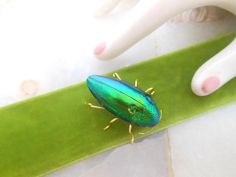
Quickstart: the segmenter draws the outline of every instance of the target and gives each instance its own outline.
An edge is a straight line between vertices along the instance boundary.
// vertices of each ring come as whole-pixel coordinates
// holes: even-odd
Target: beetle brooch
[[[138,88],[138,83],[136,79],[134,86],[126,82],[121,80],[120,76],[116,73],[113,74],[114,79],[108,77],[96,75],[92,75],[87,78],[87,86],[93,95],[97,100],[99,102],[100,106],[93,105],[92,103],[87,103],[90,107],[100,109],[105,109],[114,114],[116,117],[112,119],[109,123],[104,129],[105,130],[111,127],[112,124],[118,120],[121,119],[129,123],[129,133],[131,136],[131,143],[135,142],[134,141],[134,135],[132,131],[132,126],[135,125],[142,127],[152,127],[156,125],[160,121],[162,112],[158,110],[158,108],[156,104],[151,97],[155,92],[153,88],[149,88],[145,91]]]

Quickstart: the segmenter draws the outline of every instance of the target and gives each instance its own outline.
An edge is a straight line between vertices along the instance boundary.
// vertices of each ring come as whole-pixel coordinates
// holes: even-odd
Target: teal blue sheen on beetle
[[[128,122],[135,125],[143,127],[150,127],[154,126],[159,122],[160,118],[160,114],[157,106],[149,94],[138,88],[126,82],[120,80],[102,76],[96,75],[92,75],[87,78],[87,85],[90,91],[100,104],[102,106],[107,110],[114,114],[115,116]]]

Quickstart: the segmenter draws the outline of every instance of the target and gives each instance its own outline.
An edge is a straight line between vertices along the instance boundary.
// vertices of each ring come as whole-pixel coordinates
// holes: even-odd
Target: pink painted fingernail
[[[100,44],[94,49],[94,54],[96,55],[100,55],[104,50],[106,46],[106,43],[104,42]]]
[[[212,92],[213,91],[219,86],[220,82],[219,78],[215,76],[211,76],[213,77],[210,77],[204,81],[202,88],[202,90],[206,93]]]

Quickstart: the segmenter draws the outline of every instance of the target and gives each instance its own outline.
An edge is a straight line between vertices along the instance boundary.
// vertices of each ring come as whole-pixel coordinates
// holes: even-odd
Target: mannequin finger
[[[149,34],[166,21],[177,14],[182,12],[188,9],[194,8],[202,6],[213,5],[222,7],[236,13],[236,1],[232,1],[212,0],[197,0],[199,1],[191,0],[146,0],[141,0],[131,12],[127,18],[116,28],[117,30],[107,37],[105,41],[100,43],[94,50],[95,56],[100,59],[111,59],[119,55],[129,48],[137,42],[142,39]]]
[[[203,96],[208,95],[212,93],[221,87],[230,80],[236,76],[236,38],[231,44],[219,53],[213,57],[198,69],[194,76],[192,80],[192,89],[194,93],[200,96]]]
[[[98,2],[100,3],[98,7],[95,9],[94,16],[98,16],[97,17],[106,15],[107,14],[115,8],[122,0],[103,0],[102,2]]]

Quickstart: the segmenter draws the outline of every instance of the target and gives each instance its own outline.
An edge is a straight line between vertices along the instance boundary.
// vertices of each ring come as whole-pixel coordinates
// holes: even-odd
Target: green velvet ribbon
[[[85,102],[97,103],[83,82],[66,88],[11,105],[4,107],[0,109],[0,177],[24,177],[41,176],[64,166],[99,153],[130,142],[130,136],[128,133],[128,124],[123,121],[119,121],[112,126],[113,127],[104,133],[103,129],[114,116],[110,113],[104,110],[93,109],[88,107]],[[163,113],[162,120],[152,131],[144,135],[137,134],[145,129],[135,126],[134,131],[136,138],[160,131],[176,124],[192,118],[197,115],[236,100],[236,80],[234,79],[227,84],[212,95],[205,97],[199,97],[193,94],[190,87],[192,76],[198,67],[225,47],[236,35],[236,33],[231,33],[204,43],[134,65],[117,71],[123,80],[133,83],[135,79],[139,79],[139,85],[141,89],[146,89],[149,87],[155,87],[157,95],[152,96]]]

